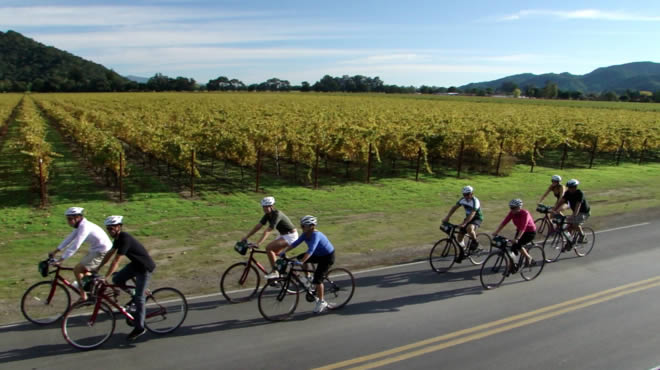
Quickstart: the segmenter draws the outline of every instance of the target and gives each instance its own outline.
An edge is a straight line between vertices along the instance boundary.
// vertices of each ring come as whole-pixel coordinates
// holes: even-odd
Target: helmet
[[[579,186],[579,181],[576,179],[571,179],[565,184],[569,187],[577,187],[578,184]]]
[[[561,182],[562,179],[561,176],[557,175],[553,175],[551,179],[553,181]]]
[[[269,206],[273,206],[275,203],[275,198],[273,197],[266,197],[261,200],[261,205],[262,207]]]
[[[65,216],[69,216],[82,215],[84,210],[84,208],[78,207],[71,207],[67,209],[65,213]]]
[[[517,198],[512,200],[509,203],[509,207],[522,207],[523,203],[523,201],[521,199]]]
[[[105,219],[104,224],[106,226],[110,226],[119,225],[123,224],[123,216],[115,215],[111,216],[109,216]]]
[[[463,187],[462,192],[464,194],[468,194],[473,193],[473,187],[472,187],[468,185],[468,186]]]
[[[309,215],[303,216],[300,221],[300,224],[303,226],[313,225],[317,225],[317,220],[314,216]]]

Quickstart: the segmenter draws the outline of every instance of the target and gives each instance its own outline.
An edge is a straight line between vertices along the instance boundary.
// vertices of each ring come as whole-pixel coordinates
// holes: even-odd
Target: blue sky
[[[246,83],[257,83],[275,77],[299,84],[303,81],[314,83],[327,74],[334,76],[361,74],[372,77],[378,76],[388,84],[450,86],[495,79],[518,73],[562,73],[585,74],[599,67],[638,61],[660,62],[660,1],[464,1],[343,1],[222,1],[63,1],[3,0],[0,4],[0,31],[14,30],[47,45],[54,46],[113,69],[123,75],[150,77],[159,72],[172,77],[185,76],[202,83],[219,76],[239,79]]]

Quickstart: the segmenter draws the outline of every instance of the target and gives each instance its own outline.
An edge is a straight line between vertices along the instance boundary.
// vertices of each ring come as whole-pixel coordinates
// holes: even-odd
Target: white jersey
[[[62,255],[61,259],[63,260],[68,258],[75,254],[82,244],[86,242],[90,244],[90,252],[107,253],[112,247],[112,243],[110,239],[103,229],[97,225],[83,218],[76,229],[56,248],[61,251],[66,248]]]

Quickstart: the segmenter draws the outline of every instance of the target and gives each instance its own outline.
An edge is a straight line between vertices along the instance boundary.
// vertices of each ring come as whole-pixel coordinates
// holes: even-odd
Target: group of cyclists
[[[552,214],[562,214],[569,209],[573,212],[567,218],[570,233],[576,227],[578,234],[577,243],[585,243],[586,239],[580,225],[590,217],[590,207],[582,191],[578,189],[579,181],[575,179],[568,180],[565,187],[561,182],[562,177],[554,174],[551,178],[551,184],[539,200],[538,204],[542,202],[551,191],[557,200],[551,210]],[[442,222],[447,222],[454,212],[461,206],[465,209],[466,215],[461,224],[458,238],[460,246],[460,254],[456,259],[456,263],[461,263],[465,258],[464,247],[473,250],[479,247],[477,243],[476,230],[480,226],[484,219],[480,201],[474,194],[474,189],[468,185],[462,189],[462,197],[450,210]],[[492,234],[494,238],[511,220],[517,230],[511,246],[512,251],[516,256],[521,252],[528,262],[531,258],[524,247],[535,239],[537,230],[532,214],[523,208],[523,201],[517,197],[509,202],[510,211]],[[472,241],[469,246],[465,245],[466,234],[470,235]]]
[[[132,300],[137,308],[135,329],[128,335],[127,340],[133,340],[145,333],[144,321],[145,309],[145,291],[156,265],[144,247],[134,237],[122,230],[123,216],[108,216],[103,223],[111,237],[100,227],[85,218],[83,214],[84,208],[72,207],[65,212],[67,222],[74,230],[56,249],[49,253],[49,258],[54,258],[58,252],[63,251],[62,255],[54,263],[60,263],[74,254],[84,242],[90,245],[89,251],[73,269],[78,286],[82,286],[82,279],[85,274],[98,272],[106,263],[112,259],[104,279],[112,279],[113,284],[123,286],[131,278],[136,278],[136,291]],[[271,266],[271,271],[265,275],[266,280],[279,278],[279,272],[276,267],[276,260],[303,242],[307,243],[307,251],[296,256],[297,264],[315,263],[316,267],[311,283],[316,285],[316,298],[314,313],[322,313],[328,305],[324,298],[323,278],[335,261],[335,249],[325,234],[317,230],[318,220],[312,214],[300,218],[301,235],[291,220],[281,211],[275,208],[275,197],[269,196],[260,200],[264,215],[260,220],[240,241],[244,242],[266,225],[265,230],[256,243],[257,246],[264,242],[273,231],[277,230],[279,236],[268,243],[265,249]],[[578,243],[582,241],[583,234],[579,226],[590,216],[590,207],[582,191],[578,189],[579,181],[573,178],[563,186],[559,175],[554,175],[547,190],[539,200],[540,204],[550,192],[557,198],[551,212],[559,214],[570,209],[573,213],[567,216],[571,225],[577,225],[579,234]],[[465,217],[460,225],[458,239],[461,246],[456,262],[460,263],[465,257],[464,248],[478,249],[476,233],[484,219],[480,201],[474,194],[473,186],[464,186],[461,197],[442,221],[446,223],[458,208],[464,207]],[[531,260],[524,246],[536,237],[536,227],[529,211],[525,210],[521,199],[514,199],[509,202],[510,211],[492,234],[496,236],[511,220],[517,229],[511,250],[516,254],[520,253]],[[119,263],[124,256],[130,261],[125,267],[115,274]],[[80,301],[88,300],[86,292],[81,288]],[[470,235],[472,241],[469,246],[465,245],[466,234]]]

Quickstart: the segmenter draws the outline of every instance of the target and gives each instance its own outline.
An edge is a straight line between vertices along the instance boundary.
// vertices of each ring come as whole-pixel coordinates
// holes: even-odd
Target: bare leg
[[[79,263],[79,264],[75,265],[74,270],[73,268],[74,275],[78,284],[80,295],[81,300],[87,300],[87,295],[83,287],[82,281],[82,277],[86,274],[87,270],[83,265]]]
[[[275,262],[277,257],[289,244],[283,239],[277,239],[268,244],[266,248],[267,255],[270,263],[273,270],[275,269]]]

